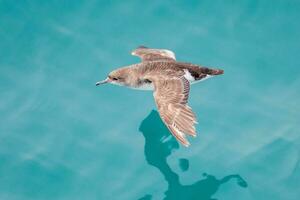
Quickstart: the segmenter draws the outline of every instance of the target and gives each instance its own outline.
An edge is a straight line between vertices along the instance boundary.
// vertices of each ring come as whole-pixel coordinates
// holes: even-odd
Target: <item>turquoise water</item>
[[[195,199],[296,200],[300,198],[300,125],[299,121],[300,115],[300,62],[299,58],[300,46],[300,1],[293,0],[257,1],[253,0],[237,1],[112,1],[32,1],[9,1],[1,0],[0,6],[0,200],[46,200],[119,199],[130,200]],[[138,91],[110,85],[95,88],[95,82],[104,78],[109,72],[117,67],[139,62],[139,58],[129,55],[130,51],[140,45],[169,49],[175,52],[178,60],[222,68],[226,74],[192,86],[189,102],[198,117],[198,138],[189,138],[192,145],[188,148],[182,147],[171,137],[158,116],[151,92]]]

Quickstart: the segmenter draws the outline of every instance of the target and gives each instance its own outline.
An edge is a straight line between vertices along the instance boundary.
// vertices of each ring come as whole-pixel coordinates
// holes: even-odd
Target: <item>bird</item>
[[[188,104],[190,85],[207,79],[214,76],[223,74],[225,72],[221,69],[212,69],[212,68],[186,62],[177,62],[174,52],[166,49],[161,49],[149,48],[145,46],[139,46],[131,52],[132,55],[140,57],[141,61],[140,63],[134,64],[116,69],[109,73],[106,79],[97,82],[96,86],[108,83],[116,85],[128,87],[133,89],[146,90],[152,90],[154,98],[160,117],[173,136],[184,146],[188,147],[191,143],[186,139],[186,135],[195,137],[196,133],[195,124],[197,124],[196,116]]]

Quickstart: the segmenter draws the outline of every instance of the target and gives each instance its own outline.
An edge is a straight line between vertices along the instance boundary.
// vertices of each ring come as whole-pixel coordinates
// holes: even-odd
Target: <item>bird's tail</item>
[[[201,67],[200,69],[203,74],[212,75],[220,75],[224,73],[224,70],[220,69],[213,69],[205,67]]]
[[[219,75],[224,74],[224,70],[220,69],[213,69],[212,71],[213,75]]]

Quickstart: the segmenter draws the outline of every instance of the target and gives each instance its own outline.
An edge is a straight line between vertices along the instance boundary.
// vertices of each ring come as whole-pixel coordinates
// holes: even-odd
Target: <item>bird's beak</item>
[[[106,80],[98,81],[96,84],[96,86],[102,85],[103,84],[111,82],[110,81],[110,79],[108,78],[104,79]]]

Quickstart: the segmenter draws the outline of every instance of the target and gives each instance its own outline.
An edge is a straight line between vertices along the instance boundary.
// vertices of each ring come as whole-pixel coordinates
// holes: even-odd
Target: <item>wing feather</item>
[[[158,108],[161,118],[175,138],[185,146],[189,146],[190,144],[186,138],[186,134],[192,136],[196,136],[196,128],[195,130],[196,117],[191,108],[187,104],[189,94],[190,86],[188,80],[183,77],[177,78],[172,77],[168,76],[156,76],[152,80],[154,84],[155,89],[154,94],[155,101]]]
[[[141,58],[142,62],[153,61],[176,61],[175,55],[172,51],[164,49],[155,49],[149,48],[142,46],[141,46],[134,50],[133,50],[131,54],[137,56]]]

